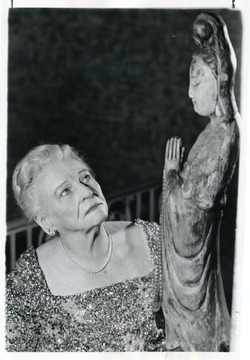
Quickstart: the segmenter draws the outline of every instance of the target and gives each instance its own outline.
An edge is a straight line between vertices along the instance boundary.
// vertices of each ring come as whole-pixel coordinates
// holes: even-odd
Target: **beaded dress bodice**
[[[136,223],[142,226],[143,230],[147,233],[148,243],[154,263],[154,268],[152,272],[145,276],[127,280],[106,287],[95,289],[74,295],[63,296],[53,295],[48,288],[46,281],[37,259],[35,250],[32,246],[19,259],[14,270],[7,276],[7,299],[6,314],[7,318],[6,335],[7,340],[6,347],[8,351],[104,351],[165,351],[165,342],[162,330],[157,328],[153,311],[159,274],[158,268],[160,255],[158,252],[160,239],[160,230],[158,225],[137,220]]]

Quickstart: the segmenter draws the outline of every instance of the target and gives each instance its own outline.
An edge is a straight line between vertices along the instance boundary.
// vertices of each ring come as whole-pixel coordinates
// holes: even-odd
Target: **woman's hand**
[[[182,163],[185,149],[182,145],[182,140],[178,137],[172,137],[172,138],[168,140],[166,145],[165,162],[165,171],[166,173],[171,170],[174,170],[179,171],[181,168]]]

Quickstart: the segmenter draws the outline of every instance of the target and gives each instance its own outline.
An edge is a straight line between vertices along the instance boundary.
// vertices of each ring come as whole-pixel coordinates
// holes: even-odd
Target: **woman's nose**
[[[79,183],[79,190],[81,194],[82,199],[85,200],[85,199],[93,197],[93,192],[91,188],[85,184],[81,183],[80,185]]]

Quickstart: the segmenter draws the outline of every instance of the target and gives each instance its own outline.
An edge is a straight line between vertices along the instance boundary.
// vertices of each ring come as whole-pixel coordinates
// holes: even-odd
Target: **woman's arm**
[[[22,267],[17,267],[7,276],[6,287],[6,350],[10,352],[18,351],[19,352],[28,351],[35,352],[39,338],[39,331],[40,325],[37,321],[37,313],[32,309],[32,305],[34,298],[28,282],[23,273],[22,275]]]

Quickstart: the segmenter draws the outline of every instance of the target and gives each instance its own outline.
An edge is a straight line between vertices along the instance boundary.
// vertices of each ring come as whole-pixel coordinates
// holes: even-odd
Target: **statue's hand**
[[[172,137],[172,138],[168,140],[166,145],[165,162],[165,171],[166,173],[171,170],[173,170],[180,171],[183,159],[185,149],[182,145],[182,140],[178,137]]]

